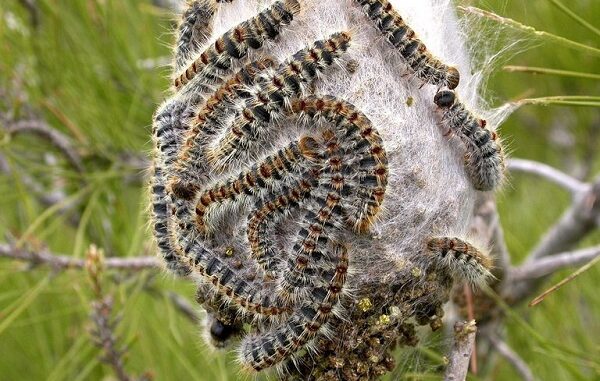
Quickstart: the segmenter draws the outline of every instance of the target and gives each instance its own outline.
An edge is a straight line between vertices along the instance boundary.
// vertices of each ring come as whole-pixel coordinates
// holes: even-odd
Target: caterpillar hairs
[[[205,335],[213,347],[235,346],[242,369],[255,373],[275,367],[290,379],[373,380],[393,369],[392,343],[414,345],[418,340],[416,324],[440,328],[443,307],[456,280],[482,286],[488,278],[492,262],[487,253],[462,239],[437,236],[436,231],[465,231],[476,190],[493,190],[501,180],[503,165],[502,152],[496,135],[458,101],[453,89],[461,87],[461,94],[475,93],[476,80],[471,74],[469,57],[460,39],[439,38],[449,35],[461,36],[447,1],[435,0],[411,3],[381,0],[297,0],[229,2],[191,1],[181,20],[174,49],[173,93],[156,111],[153,121],[153,177],[150,187],[154,235],[159,252],[170,271],[198,282],[198,301],[209,313]],[[459,163],[439,125],[461,140],[465,154],[464,163]],[[425,85],[416,90],[405,77],[404,66]]]

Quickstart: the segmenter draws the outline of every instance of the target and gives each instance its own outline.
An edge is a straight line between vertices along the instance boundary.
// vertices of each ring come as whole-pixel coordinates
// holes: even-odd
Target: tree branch
[[[553,255],[549,257],[541,258],[529,263],[526,263],[518,267],[511,269],[509,278],[513,281],[525,281],[544,277],[564,268],[568,267],[579,266],[584,264],[600,255],[600,245],[597,246],[571,252],[567,252]]]
[[[588,189],[588,185],[569,175],[557,169],[546,164],[534,161],[521,159],[512,159],[508,161],[508,169],[512,171],[516,171],[534,174],[544,178],[568,190],[573,194],[578,194],[584,192]]]
[[[4,243],[0,243],[0,257],[9,258],[30,263],[34,265],[45,265],[50,267],[57,271],[71,269],[84,269],[86,260],[52,253],[45,250],[37,251],[26,249],[21,249],[9,244]],[[124,258],[114,257],[109,257],[104,260],[104,266],[109,269],[116,269],[128,271],[138,271],[146,269],[156,269],[161,267],[161,263],[158,258],[151,256],[141,256],[137,257]]]
[[[475,321],[473,320],[469,322],[456,322],[454,326],[454,341],[452,349],[448,357],[449,359],[449,363],[446,369],[444,380],[447,381],[465,381],[468,371],[470,357],[474,350],[475,338],[477,329]]]
[[[485,193],[480,192],[477,197],[474,208],[472,221],[470,226],[471,234],[481,240],[485,244],[490,246],[492,256],[494,259],[494,266],[493,273],[496,278],[502,279],[504,274],[511,266],[510,255],[504,239],[504,234],[497,211],[495,196],[489,192]]]
[[[187,299],[176,293],[171,291],[170,290],[167,294],[168,297],[178,311],[180,312],[193,323],[197,323],[201,321],[201,318],[199,314],[192,304],[189,303]]]
[[[18,121],[14,121],[7,126],[7,132],[12,135],[16,135],[26,133],[33,133],[47,140],[59,149],[63,153],[74,168],[79,172],[83,172],[84,168],[79,154],[73,146],[69,138],[60,132],[52,128],[43,121],[39,120],[22,120]]]
[[[511,349],[510,346],[499,338],[493,335],[490,335],[487,337],[494,348],[500,355],[506,359],[521,376],[524,381],[534,381],[535,379],[532,372],[528,366],[520,356]]]
[[[556,224],[549,229],[529,256],[525,263],[530,263],[542,257],[569,250],[596,227],[600,218],[600,178],[598,178],[586,191],[578,195],[575,199],[572,206],[566,211]]]

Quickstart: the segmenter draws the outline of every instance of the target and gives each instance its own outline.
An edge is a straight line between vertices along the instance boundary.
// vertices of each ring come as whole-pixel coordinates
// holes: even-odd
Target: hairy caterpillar
[[[505,165],[505,160],[500,141],[496,133],[486,128],[486,120],[475,117],[458,99],[453,91],[445,90],[437,93],[434,98],[434,102],[442,111],[441,123],[452,133],[459,137],[466,144],[465,167],[475,189],[483,191],[493,190],[502,182]]]
[[[461,231],[474,189],[462,175],[464,168],[456,162],[443,139],[431,139],[430,95],[413,88],[391,65],[406,63],[415,76],[428,83],[453,88],[459,84],[458,72],[431,55],[397,13],[384,1],[357,2],[397,54],[370,41],[379,33],[369,26],[331,35],[332,31],[348,30],[357,21],[369,22],[351,2],[302,1],[302,12],[293,13],[293,27],[252,53],[252,45],[235,50],[231,26],[245,19],[247,29],[264,2],[249,0],[234,8],[226,6],[212,8],[219,21],[213,23],[196,8],[185,15],[187,24],[178,43],[189,48],[176,50],[175,74],[185,74],[186,65],[204,49],[224,55],[181,82],[174,95],[158,110],[155,125],[155,166],[161,170],[154,182],[161,227],[155,234],[158,241],[168,241],[159,248],[172,268],[179,266],[199,283],[200,301],[217,321],[206,334],[214,345],[223,346],[239,335],[242,339],[239,358],[247,369],[261,370],[287,362],[307,366],[286,368],[300,379],[372,379],[392,369],[388,348],[392,341],[415,345],[415,325],[429,324],[439,329],[442,305],[447,299],[453,278],[462,279],[463,275],[442,261],[453,250],[437,246],[437,254],[419,249],[434,231]],[[456,39],[438,49],[455,62],[466,63]],[[430,31],[418,23],[428,18],[424,10],[422,19],[409,15],[416,30]],[[202,27],[214,45],[208,46],[202,34],[188,31]],[[372,307],[363,310],[356,303],[368,297]],[[461,253],[460,265],[476,261]],[[465,88],[471,84],[469,71],[464,71]],[[277,26],[279,34],[288,21],[282,20]],[[345,363],[333,369],[339,356]],[[369,364],[357,365],[366,357]]]
[[[297,52],[292,58],[280,65],[276,72],[260,85],[260,89],[246,101],[246,105],[241,111],[217,146],[210,151],[209,155],[212,162],[219,166],[225,165],[246,152],[251,144],[265,134],[266,127],[283,113],[290,99],[301,94],[305,85],[314,79],[324,70],[331,65],[348,49],[351,37],[349,33],[341,32],[331,35],[329,39],[317,41],[310,47]]]
[[[278,36],[282,26],[289,24],[300,10],[300,3],[296,0],[283,0],[276,3],[256,16],[238,25],[224,34],[205,50],[180,74],[176,75],[174,81],[175,88],[180,88],[198,75],[209,81],[214,81],[220,78],[219,71],[230,69],[232,59],[239,59],[244,56],[249,48],[258,49],[262,47],[265,40],[272,40]]]
[[[417,38],[414,30],[410,28],[398,13],[387,0],[355,0],[363,9],[365,13],[372,21],[380,32],[384,35],[386,39],[402,56],[409,67],[419,79],[427,83],[442,86],[446,86],[450,89],[454,89],[459,85],[460,77],[458,70],[454,67],[445,64],[429,52],[423,42]]]
[[[490,271],[492,266],[492,261],[489,255],[467,242],[455,237],[433,237],[428,240],[427,247],[429,254],[435,256],[435,260],[437,265],[445,268],[454,277],[464,280],[473,285],[482,286],[492,276]]]

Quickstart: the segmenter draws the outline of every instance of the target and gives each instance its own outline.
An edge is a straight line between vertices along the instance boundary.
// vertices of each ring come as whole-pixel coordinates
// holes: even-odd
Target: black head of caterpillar
[[[434,97],[434,102],[437,106],[446,111],[450,110],[454,105],[456,109],[454,112],[460,117],[458,119],[465,124],[470,124],[470,126],[462,126],[465,127],[471,127],[476,125],[481,128],[485,128],[487,126],[487,122],[485,119],[475,118],[469,111],[465,109],[464,105],[460,104],[454,91],[448,90],[444,90],[436,93]],[[463,132],[471,136],[474,132],[472,130],[463,128]],[[491,131],[490,132],[494,141],[497,137],[495,132]],[[466,123],[470,121],[476,123]]]
[[[233,316],[228,311],[210,312],[208,311],[202,325],[203,335],[205,343],[209,344],[212,349],[224,349],[232,344],[243,335],[244,330],[242,323],[236,322]],[[197,301],[202,305],[200,294],[206,291],[200,287],[197,291]]]
[[[220,347],[225,346],[228,341],[235,335],[239,334],[239,329],[235,326],[225,324],[219,320],[215,319],[210,326],[209,329],[210,336],[215,346]]]
[[[443,90],[436,93],[434,97],[434,102],[438,107],[443,108],[448,108],[452,106],[456,100],[456,96],[454,92],[452,91],[447,90]]]

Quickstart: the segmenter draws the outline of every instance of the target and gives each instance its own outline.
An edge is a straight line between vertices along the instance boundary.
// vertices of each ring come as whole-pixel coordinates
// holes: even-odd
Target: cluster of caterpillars
[[[234,319],[254,324],[254,331],[244,336],[239,350],[242,364],[258,371],[288,360],[316,338],[331,335],[330,317],[344,315],[340,301],[348,287],[346,283],[353,254],[344,237],[368,232],[382,206],[388,182],[388,167],[384,142],[366,114],[334,94],[317,96],[306,91],[314,80],[326,75],[352,45],[352,34],[341,30],[304,48],[283,61],[259,54],[267,41],[276,41],[301,10],[301,0],[281,0],[221,35],[211,39],[212,20],[220,0],[191,1],[178,30],[173,76],[174,94],[155,113],[153,127],[155,153],[151,188],[154,236],[168,268],[180,275],[201,278],[201,289],[215,297],[204,297],[205,303],[223,305],[235,314]],[[443,111],[441,123],[467,145],[465,165],[476,190],[491,190],[501,181],[503,166],[502,153],[495,133],[486,129],[485,122],[473,116],[449,89],[437,93],[434,103]],[[426,83],[454,90],[459,84],[459,72],[433,56],[387,0],[356,0],[356,4],[403,59],[414,76]],[[460,239],[441,237],[423,244],[440,265],[475,283],[486,276],[491,265],[486,255]],[[215,318],[210,329],[214,340],[224,341],[242,328]],[[306,134],[279,148],[270,143],[278,139],[289,124],[287,120],[301,125]],[[287,247],[273,239],[286,228],[293,231]],[[239,220],[245,220],[245,228],[239,229]]]

